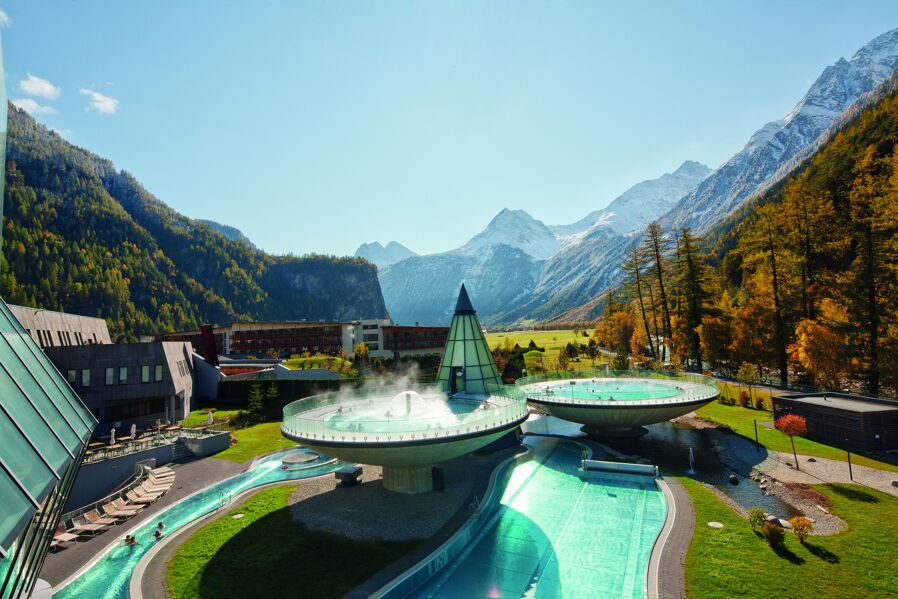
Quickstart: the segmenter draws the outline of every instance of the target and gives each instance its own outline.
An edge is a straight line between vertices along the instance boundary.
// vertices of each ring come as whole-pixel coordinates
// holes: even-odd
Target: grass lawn
[[[287,508],[288,499],[295,487],[283,486],[263,491],[232,511],[226,516],[200,529],[175,553],[168,565],[167,578],[172,598],[265,597],[310,597],[319,598],[340,597],[415,547],[417,542],[381,542],[352,540],[329,533],[309,530],[293,520]],[[243,517],[236,520],[228,516],[241,512]]]
[[[297,446],[294,442],[284,437],[280,431],[281,421],[276,422],[268,422],[232,431],[238,442],[234,445],[214,456],[215,457],[241,463],[260,455]]]
[[[819,485],[814,488],[829,497],[833,503],[832,512],[848,521],[848,529],[841,534],[825,537],[810,537],[804,547],[790,534],[786,535],[785,549],[776,552],[751,530],[749,525],[715,495],[691,479],[680,477],[692,499],[696,514],[696,530],[686,558],[687,596],[691,598],[752,597],[823,597],[832,598],[895,597],[898,592],[898,571],[895,567],[894,543],[898,530],[898,499],[877,491],[854,485]],[[709,521],[722,522],[725,528],[717,530],[706,526]]]
[[[181,426],[190,427],[201,426],[207,424],[208,412],[208,407],[203,409],[191,412],[183,422]],[[216,423],[223,421],[227,421],[236,416],[242,410],[225,408],[226,409],[216,409],[213,413],[213,418]]]
[[[506,338],[511,338],[513,342],[524,348],[528,346],[531,340],[539,347],[544,348],[543,360],[545,369],[552,370],[558,357],[559,351],[569,343],[574,342],[585,344],[589,342],[589,337],[585,337],[581,334],[575,335],[572,329],[544,331],[540,330],[497,332],[492,332],[485,335],[488,346],[492,349],[504,343]],[[569,367],[576,370],[592,370],[592,362],[581,355],[578,361],[571,361]],[[601,357],[596,360],[597,365],[604,361]],[[528,369],[532,367],[528,361]],[[591,335],[591,329],[586,332]]]
[[[772,450],[792,453],[792,448],[789,438],[773,428],[762,426],[761,422],[772,421],[773,417],[771,412],[749,409],[738,406],[727,406],[715,401],[696,411],[698,415],[729,426],[738,434],[755,440],[753,419],[758,419],[758,438],[763,445]],[[843,461],[847,461],[847,456],[844,450],[800,437],[795,437],[795,450],[800,454]],[[898,466],[877,460],[860,454],[852,453],[852,463],[897,472]]]
[[[308,357],[291,357],[282,364],[286,367],[295,370],[318,368],[327,368],[330,363],[330,369],[340,372],[345,364],[348,371],[352,366],[351,360],[344,360],[338,357],[319,355]]]

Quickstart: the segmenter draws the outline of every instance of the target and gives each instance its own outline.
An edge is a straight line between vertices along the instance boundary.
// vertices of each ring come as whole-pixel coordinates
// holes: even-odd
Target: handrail
[[[517,379],[516,386],[530,400],[537,402],[556,403],[570,405],[608,406],[657,405],[668,405],[694,401],[710,400],[720,394],[716,379],[699,374],[678,372],[629,370],[623,371],[597,371],[553,371]],[[652,380],[676,381],[684,386],[677,386],[679,393],[674,397],[637,399],[585,399],[568,396],[563,392],[549,393],[538,386],[542,383],[562,380],[581,381],[612,378],[634,378]]]

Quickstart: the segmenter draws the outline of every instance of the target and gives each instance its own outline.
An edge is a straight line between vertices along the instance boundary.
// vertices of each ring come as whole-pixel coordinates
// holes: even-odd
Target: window
[[[158,382],[162,381],[163,377],[163,366],[160,364],[156,364],[155,367],[154,379],[157,383]]]
[[[127,383],[128,373],[128,367],[119,367],[119,375],[118,379],[119,384],[123,384]]]
[[[105,385],[114,385],[114,368],[108,366],[105,370]]]
[[[150,382],[150,369],[149,365],[141,365],[141,383],[146,383]]]
[[[90,387],[90,369],[81,369],[81,387]]]
[[[68,381],[70,385],[75,385],[77,381],[77,371],[73,369],[67,371],[67,381]]]

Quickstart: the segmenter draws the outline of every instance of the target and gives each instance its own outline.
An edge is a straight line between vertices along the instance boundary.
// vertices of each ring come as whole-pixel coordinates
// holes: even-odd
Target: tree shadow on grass
[[[833,564],[841,562],[839,556],[825,548],[811,543],[805,543],[804,546],[808,551],[820,559]]]
[[[878,503],[880,499],[866,491],[848,486],[838,485],[829,485],[828,489],[837,494],[847,499],[867,503]]]
[[[780,557],[787,560],[792,563],[798,565],[802,564],[806,561],[804,559],[797,555],[784,545],[779,545],[772,548],[775,554]]]
[[[754,534],[773,550],[774,553],[780,557],[787,560],[792,563],[797,564],[803,564],[805,560],[793,552],[784,545],[774,546],[769,545],[761,532],[756,530]]]

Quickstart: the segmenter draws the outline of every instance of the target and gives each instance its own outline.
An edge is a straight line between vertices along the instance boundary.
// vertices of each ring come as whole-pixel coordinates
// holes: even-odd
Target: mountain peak
[[[534,218],[524,210],[511,210],[504,207],[489,223],[484,230],[472,238],[463,246],[459,250],[464,253],[474,255],[482,253],[485,249],[500,245],[505,245],[519,249],[528,255],[539,260],[547,259],[559,249],[560,243],[553,232],[542,222]]]
[[[381,268],[389,266],[407,258],[419,255],[400,243],[393,241],[388,242],[385,247],[379,241],[374,241],[369,243],[362,243],[356,251],[354,255],[365,259]]]

